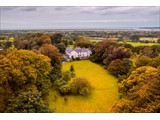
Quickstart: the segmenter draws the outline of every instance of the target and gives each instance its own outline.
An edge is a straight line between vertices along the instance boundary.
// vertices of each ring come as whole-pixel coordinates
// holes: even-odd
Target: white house
[[[90,49],[89,48],[85,48],[75,47],[77,48],[72,49],[74,48],[67,48],[65,52],[67,56],[71,59],[72,58],[76,58],[85,59],[89,57],[92,53]]]

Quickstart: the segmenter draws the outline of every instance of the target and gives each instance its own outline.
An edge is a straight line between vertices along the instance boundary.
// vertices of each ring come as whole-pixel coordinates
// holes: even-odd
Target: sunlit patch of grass
[[[49,104],[52,109],[55,109],[55,112],[110,112],[111,109],[115,102],[118,101],[118,96],[117,79],[108,73],[104,68],[97,64],[90,62],[92,61],[87,60],[84,60],[80,61],[68,62],[64,64],[63,65],[63,71],[69,70],[71,65],[73,65],[75,70],[76,77],[84,77],[88,79],[92,86],[94,86],[94,89],[90,96],[72,96],[74,95],[67,96],[67,102],[65,101],[63,96],[60,95],[60,94],[53,90],[51,91],[49,96],[48,98]],[[54,96],[57,96],[57,99],[55,100]]]
[[[159,43],[148,43],[136,42],[125,42],[125,44],[130,44],[135,47],[138,46],[149,46],[156,45],[160,45]],[[124,42],[120,42],[118,43],[122,43]]]
[[[100,40],[96,39],[98,40],[94,39],[89,40],[92,42],[96,42],[97,43],[103,41],[101,40]]]

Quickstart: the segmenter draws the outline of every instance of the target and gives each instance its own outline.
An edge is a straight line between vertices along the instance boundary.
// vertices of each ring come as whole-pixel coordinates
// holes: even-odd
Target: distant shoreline
[[[46,29],[48,28],[44,29],[8,29],[0,30],[1,31],[43,31],[50,32],[63,31],[61,32],[66,31],[160,31],[160,27],[144,27],[134,28],[128,27],[130,28],[125,27],[127,28],[60,28]]]

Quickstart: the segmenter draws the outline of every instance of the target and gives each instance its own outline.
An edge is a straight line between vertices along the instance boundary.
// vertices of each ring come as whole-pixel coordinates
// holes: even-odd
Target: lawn
[[[111,75],[102,67],[101,66],[91,62],[88,60],[83,60],[81,61],[77,61],[64,63],[63,66],[63,71],[69,70],[70,66],[73,65],[75,70],[76,76],[79,77],[84,77],[88,79],[94,88],[94,90],[91,95],[87,96],[67,96],[68,102],[67,100],[67,104],[64,100],[64,97],[60,96],[56,91],[52,90],[49,95],[48,97],[48,101],[51,108],[55,110],[55,112],[80,112],[110,112],[111,109],[115,102],[118,101],[118,96],[119,98],[117,84],[117,79],[113,76]],[[57,96],[57,99],[55,100],[54,96]]]
[[[135,47],[136,46],[149,46],[156,45],[160,45],[159,43],[147,43],[135,42],[125,42],[126,44],[130,44]],[[123,42],[118,42],[121,43]]]

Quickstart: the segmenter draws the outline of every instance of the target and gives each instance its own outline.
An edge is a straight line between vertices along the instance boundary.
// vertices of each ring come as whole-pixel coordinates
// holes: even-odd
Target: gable
[[[73,51],[70,52],[71,55],[78,54],[77,52],[73,50]]]

